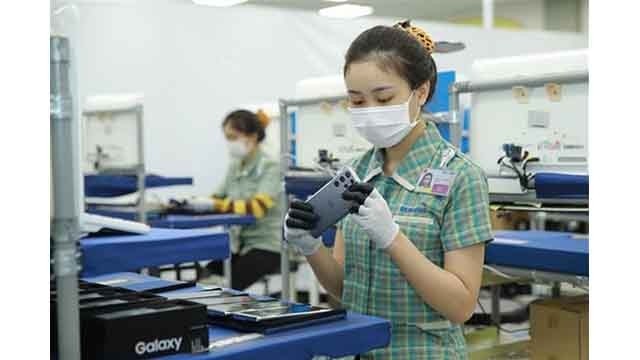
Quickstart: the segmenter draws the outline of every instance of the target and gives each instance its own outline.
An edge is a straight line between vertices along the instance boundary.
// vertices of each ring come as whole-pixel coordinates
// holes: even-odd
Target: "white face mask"
[[[414,92],[412,92],[407,101],[403,104],[371,107],[355,108],[349,108],[354,126],[361,136],[374,145],[381,148],[386,148],[397,144],[406,136],[417,123],[410,118],[409,104]]]
[[[249,148],[247,143],[241,139],[237,139],[232,141],[227,141],[227,145],[230,156],[235,159],[242,159],[247,156],[249,152]]]

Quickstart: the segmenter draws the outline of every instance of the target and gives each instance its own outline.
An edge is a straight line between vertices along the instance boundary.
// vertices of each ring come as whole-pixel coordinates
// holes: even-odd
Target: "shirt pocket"
[[[457,359],[468,359],[466,352],[467,351],[463,336],[459,327],[452,324],[442,316],[442,320],[419,324],[413,324],[417,329],[417,330],[426,341],[431,344],[430,348],[437,352],[439,356],[436,358]]]
[[[421,329],[419,325],[417,331],[421,333],[416,340],[418,340],[422,343],[428,344],[427,346],[431,354],[436,355],[434,358],[441,359],[462,360],[467,358],[465,345],[461,346],[455,341],[455,329],[451,326],[444,328],[429,328]],[[447,322],[446,319],[440,322]]]
[[[410,241],[430,260],[440,266],[443,266],[443,250],[440,238],[440,225],[435,215],[431,212],[417,215],[395,215],[394,219],[399,226],[401,230]]]
[[[416,214],[417,213],[394,215],[394,220],[399,226],[402,232],[416,247],[425,257],[438,266],[442,267],[443,263],[443,252],[439,238],[439,225],[433,215],[427,211],[426,213]],[[383,252],[377,251],[374,253],[376,263],[373,283],[391,289],[390,294],[382,294],[383,300],[395,303],[405,303],[407,298],[412,298],[417,297],[417,295],[397,265],[391,259],[389,255]],[[399,304],[393,308],[403,311],[404,305]]]

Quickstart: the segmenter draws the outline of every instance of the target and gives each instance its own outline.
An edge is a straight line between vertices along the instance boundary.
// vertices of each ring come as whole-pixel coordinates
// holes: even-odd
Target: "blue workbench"
[[[87,205],[85,210],[87,213],[92,214],[110,217],[126,220],[133,221],[137,221],[138,215],[138,209],[134,207],[108,206]],[[159,218],[162,214],[157,211],[146,211],[145,214],[148,221]]]
[[[542,231],[498,231],[495,235],[495,240],[488,244],[486,251],[485,263],[489,265],[496,265],[524,269],[544,271],[555,273],[583,276],[589,276],[589,261],[588,239],[571,233]]]
[[[222,214],[182,215],[165,215],[155,211],[150,211],[146,213],[147,217],[147,223],[152,227],[163,228],[190,229],[220,226],[250,225],[255,224],[256,220],[254,216],[250,215]],[[87,206],[87,213],[134,221],[137,219],[138,210],[133,207],[125,210],[121,207],[114,209],[110,209],[106,206]]]
[[[225,214],[211,214],[207,215],[172,215],[160,216],[149,221],[149,222],[152,227],[165,228],[190,229],[218,226],[233,226],[250,225],[255,224],[256,220],[255,216],[247,215]]]
[[[101,274],[123,271],[133,271],[141,268],[203,260],[224,260],[230,256],[229,237],[228,232],[221,230],[204,229],[196,230],[161,229],[153,228],[150,233],[142,235],[93,235],[80,240],[80,245],[82,250],[83,276],[93,276]]]
[[[111,197],[124,195],[138,191],[137,176],[133,175],[84,175],[84,190],[85,196],[92,197]],[[193,178],[189,177],[165,177],[152,174],[145,175],[145,188],[163,187],[167,186],[184,185],[193,185]]]
[[[588,245],[588,239],[570,233],[562,232],[534,231],[497,231],[494,240],[487,245],[485,263],[489,265],[496,265],[519,268],[582,276],[589,276],[588,261],[589,256]],[[336,229],[331,228],[323,234],[323,240],[326,246],[332,247]]]
[[[364,353],[371,350],[387,346],[390,340],[391,332],[390,322],[385,319],[348,312],[346,319],[327,323],[313,325],[303,328],[271,334],[261,338],[200,354],[183,354],[161,358],[166,360],[239,359],[309,359],[318,355],[334,357],[340,357]],[[114,285],[136,290],[143,289],[146,283],[159,281],[171,283],[171,281],[131,273],[125,274],[119,273],[83,279],[89,281],[103,281],[116,278],[140,279],[133,284]],[[239,334],[239,332],[217,326],[209,326],[209,336],[211,342]],[[177,291],[189,291],[187,288]]]
[[[582,175],[542,172],[540,172],[535,174],[535,188],[537,198],[546,199],[588,199],[589,195],[589,175]]]

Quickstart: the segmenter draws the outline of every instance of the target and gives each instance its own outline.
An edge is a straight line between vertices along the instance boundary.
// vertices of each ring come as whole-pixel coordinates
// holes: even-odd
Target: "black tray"
[[[265,334],[269,334],[293,329],[300,328],[322,323],[340,320],[346,318],[346,309],[329,309],[328,311],[306,315],[301,314],[291,317],[283,317],[256,321],[238,318],[233,315],[227,316],[221,316],[209,314],[209,323],[216,325],[225,327],[244,332],[257,332]]]

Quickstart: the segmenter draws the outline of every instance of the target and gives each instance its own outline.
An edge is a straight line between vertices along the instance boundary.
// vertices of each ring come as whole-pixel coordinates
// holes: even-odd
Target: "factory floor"
[[[524,360],[529,359],[529,321],[525,321],[516,324],[508,323],[501,324],[500,329],[496,326],[465,326],[465,336],[471,360],[499,360],[503,359],[516,360]],[[500,299],[500,306],[501,313],[509,313],[524,309],[529,303],[537,298],[537,296],[527,295],[520,295],[510,299]],[[486,312],[491,313],[491,297],[490,292],[486,290],[482,290],[479,297],[479,304],[476,308],[476,313],[481,314]]]

